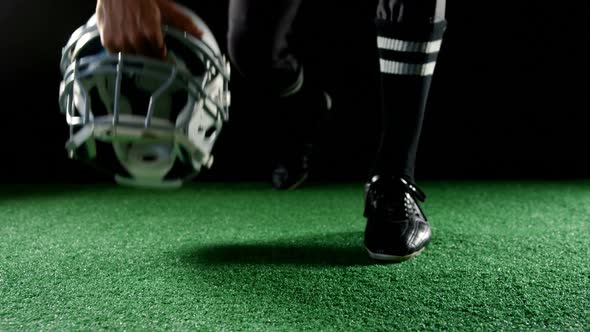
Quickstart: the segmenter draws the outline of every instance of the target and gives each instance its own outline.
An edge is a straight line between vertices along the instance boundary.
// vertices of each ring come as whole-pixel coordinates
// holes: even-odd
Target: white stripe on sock
[[[424,76],[428,76],[433,75],[435,69],[436,63],[435,61],[424,64],[412,64],[388,60],[380,59],[380,67],[382,73],[390,74],[403,75]]]
[[[412,52],[427,53],[427,54],[439,52],[442,44],[442,39],[434,41],[426,42],[422,42],[406,41],[397,39],[389,38],[378,36],[378,46],[380,49],[384,49],[402,52]]]

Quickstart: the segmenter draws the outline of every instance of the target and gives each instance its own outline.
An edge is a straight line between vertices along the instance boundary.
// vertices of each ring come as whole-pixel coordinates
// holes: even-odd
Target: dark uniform
[[[426,100],[435,63],[445,26],[444,12],[445,0],[379,0],[376,12],[377,39],[381,61],[382,77],[383,115],[384,135],[379,153],[375,172],[408,177],[413,180],[415,157]],[[229,17],[228,50],[233,63],[246,78],[260,87],[268,86],[277,95],[289,95],[298,91],[303,85],[303,65],[292,48],[290,40],[294,32],[292,28],[303,0],[230,0]]]
[[[413,257],[422,251],[430,239],[430,227],[416,201],[424,201],[425,195],[413,184],[416,153],[427,99],[446,24],[444,13],[446,0],[379,0],[376,12],[376,46],[379,50],[382,90],[382,138],[372,178],[367,186],[365,215],[368,219],[365,235],[365,245],[373,258],[388,260],[401,260]],[[309,115],[301,111],[315,108],[311,103],[318,103],[318,98],[296,97],[302,95],[313,95],[304,75],[303,66],[289,40],[295,32],[292,28],[303,0],[230,0],[229,19],[228,50],[233,63],[244,76],[258,87],[266,87],[270,94],[285,101],[280,108],[294,108],[293,115],[287,122],[293,123],[298,118],[305,118],[300,123],[305,123]],[[292,185],[297,181],[289,179],[302,177],[307,169],[290,160],[277,166],[273,179],[275,186],[281,188],[284,181]],[[285,143],[284,150],[296,156],[306,165],[305,149],[297,147],[296,142]],[[294,131],[285,130],[289,139],[295,137],[307,145],[307,135],[299,135]],[[300,132],[305,129],[301,126],[296,126]]]

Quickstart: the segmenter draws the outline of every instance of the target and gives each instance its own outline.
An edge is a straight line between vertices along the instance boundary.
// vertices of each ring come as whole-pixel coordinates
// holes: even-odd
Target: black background
[[[419,155],[417,175],[419,179],[495,178],[570,178],[590,176],[590,114],[588,104],[588,26],[590,15],[581,2],[553,4],[536,1],[495,2],[489,1],[449,1],[447,9],[448,29],[435,76]],[[1,60],[0,182],[63,182],[104,180],[86,166],[67,159],[64,146],[67,135],[65,120],[58,110],[59,62],[61,48],[71,33],[91,15],[95,5],[95,1],[2,0],[0,4]],[[373,21],[375,2],[362,0],[346,1],[309,1],[304,5],[297,28],[304,50],[310,79],[322,79],[335,98],[336,121],[326,132],[323,152],[318,161],[316,179],[349,180],[362,179],[368,174],[376,148],[379,124],[377,82],[378,77]],[[202,175],[201,179],[264,179],[267,173],[266,128],[270,125],[259,110],[266,102],[261,96],[244,93],[243,82],[238,75],[234,75],[232,121],[225,129],[217,147],[216,164],[213,170]],[[225,44],[227,0],[194,0],[197,11],[209,24],[221,45]]]

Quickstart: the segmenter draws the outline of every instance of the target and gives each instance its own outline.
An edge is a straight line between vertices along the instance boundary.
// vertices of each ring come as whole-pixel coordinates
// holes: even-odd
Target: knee
[[[238,28],[234,27],[229,29],[227,41],[228,55],[233,64],[240,73],[247,77],[259,76],[260,74],[271,70],[273,66],[273,46],[271,41],[267,40],[263,33],[245,28]]]

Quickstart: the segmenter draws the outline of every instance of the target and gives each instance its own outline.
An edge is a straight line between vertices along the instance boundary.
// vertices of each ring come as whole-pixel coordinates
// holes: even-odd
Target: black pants
[[[293,24],[297,16],[302,0],[230,0],[229,15],[228,50],[233,63],[244,76],[256,83],[258,87],[267,87],[279,94],[293,84],[300,74],[301,64],[290,42],[294,33]],[[379,0],[376,12],[376,19],[400,23],[418,23],[444,19],[445,0]]]
[[[379,49],[381,74],[382,117],[382,137],[373,173],[385,176],[401,176],[413,180],[416,156],[427,99],[444,27],[445,0],[379,0],[375,20],[376,26],[375,47]],[[279,97],[296,95],[300,96],[313,89],[305,81],[301,63],[291,42],[294,31],[293,27],[303,0],[230,0],[228,48],[230,57],[237,68],[258,91]],[[297,109],[310,109],[309,104]],[[303,87],[302,93],[297,93]]]

